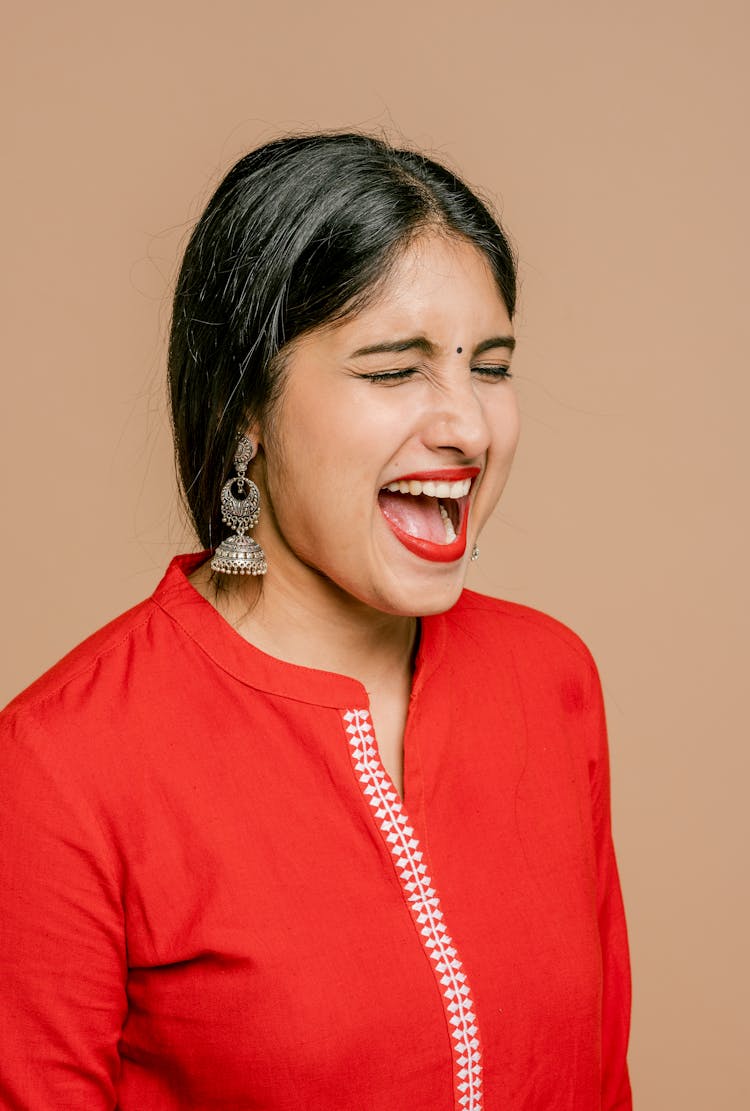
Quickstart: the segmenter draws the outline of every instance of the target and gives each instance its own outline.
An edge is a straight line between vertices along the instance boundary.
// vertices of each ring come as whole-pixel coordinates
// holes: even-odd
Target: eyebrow
[[[357,357],[382,353],[398,353],[410,350],[418,350],[429,356],[433,356],[436,352],[436,348],[425,336],[417,336],[406,339],[369,345],[358,349],[352,353],[350,357]],[[511,351],[515,348],[516,342],[513,336],[506,335],[491,337],[480,342],[473,350],[472,357],[476,357],[486,351],[495,348],[505,348]]]

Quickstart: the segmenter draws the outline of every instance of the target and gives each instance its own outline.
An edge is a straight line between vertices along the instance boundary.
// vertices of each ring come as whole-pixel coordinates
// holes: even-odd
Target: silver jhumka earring
[[[478,560],[480,552],[478,546],[474,543],[471,553],[470,558],[472,562]]]
[[[246,476],[247,468],[255,453],[252,441],[245,436],[240,436],[234,459],[237,474],[223,485],[220,497],[222,521],[235,530],[235,534],[228,537],[218,546],[210,563],[213,570],[226,574],[240,574],[261,575],[267,572],[265,554],[257,541],[245,534],[258,523],[260,512],[260,497],[257,485]]]

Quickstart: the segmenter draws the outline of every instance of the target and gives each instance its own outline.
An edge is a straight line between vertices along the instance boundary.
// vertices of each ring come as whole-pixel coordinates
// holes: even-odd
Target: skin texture
[[[498,346],[471,359],[475,346],[492,336],[513,336],[507,310],[483,254],[464,240],[430,231],[407,247],[375,303],[351,320],[304,335],[292,347],[282,396],[271,418],[246,430],[259,449],[248,471],[261,492],[261,518],[253,533],[266,553],[269,571],[262,581],[238,576],[220,596],[212,590],[206,564],[192,576],[193,583],[251,643],[281,660],[358,677],[368,689],[381,751],[391,749],[395,782],[399,780],[397,752],[408,702],[417,617],[449,609],[463,588],[472,546],[499,498],[509,474],[519,435],[518,405],[511,380],[479,372],[478,367],[509,367],[510,347]],[[381,487],[406,474],[464,465],[482,468],[471,490],[466,553],[460,560],[441,564],[422,559],[399,543],[384,518],[377,499]],[[418,350],[351,357],[359,347],[418,336],[427,337],[436,350],[430,357]],[[408,378],[374,382],[362,376],[416,368]]]

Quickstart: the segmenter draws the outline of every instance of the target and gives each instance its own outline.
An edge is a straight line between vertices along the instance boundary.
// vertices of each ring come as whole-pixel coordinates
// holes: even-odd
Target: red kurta
[[[625,1059],[631,997],[626,931],[611,835],[606,728],[599,681],[590,653],[573,631],[536,610],[466,591],[448,613],[423,619],[405,739],[403,804],[379,760],[364,687],[355,679],[281,662],[251,646],[191,587],[186,575],[208,554],[176,557],[154,594],[81,644],[3,711],[0,774],[4,799],[0,816],[0,1106],[27,1111],[210,1111],[454,1111],[623,1111],[632,1107]]]

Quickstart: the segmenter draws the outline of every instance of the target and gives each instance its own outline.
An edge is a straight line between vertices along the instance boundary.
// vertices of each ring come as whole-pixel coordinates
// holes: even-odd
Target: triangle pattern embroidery
[[[346,710],[343,715],[352,761],[364,794],[374,812],[378,825],[391,854],[408,904],[440,989],[449,1026],[454,1070],[455,1105],[463,1111],[482,1111],[482,1069],[480,1040],[470,988],[460,960],[444,922],[439,899],[428,874],[419,842],[414,834],[397,793],[382,764],[367,710]]]

